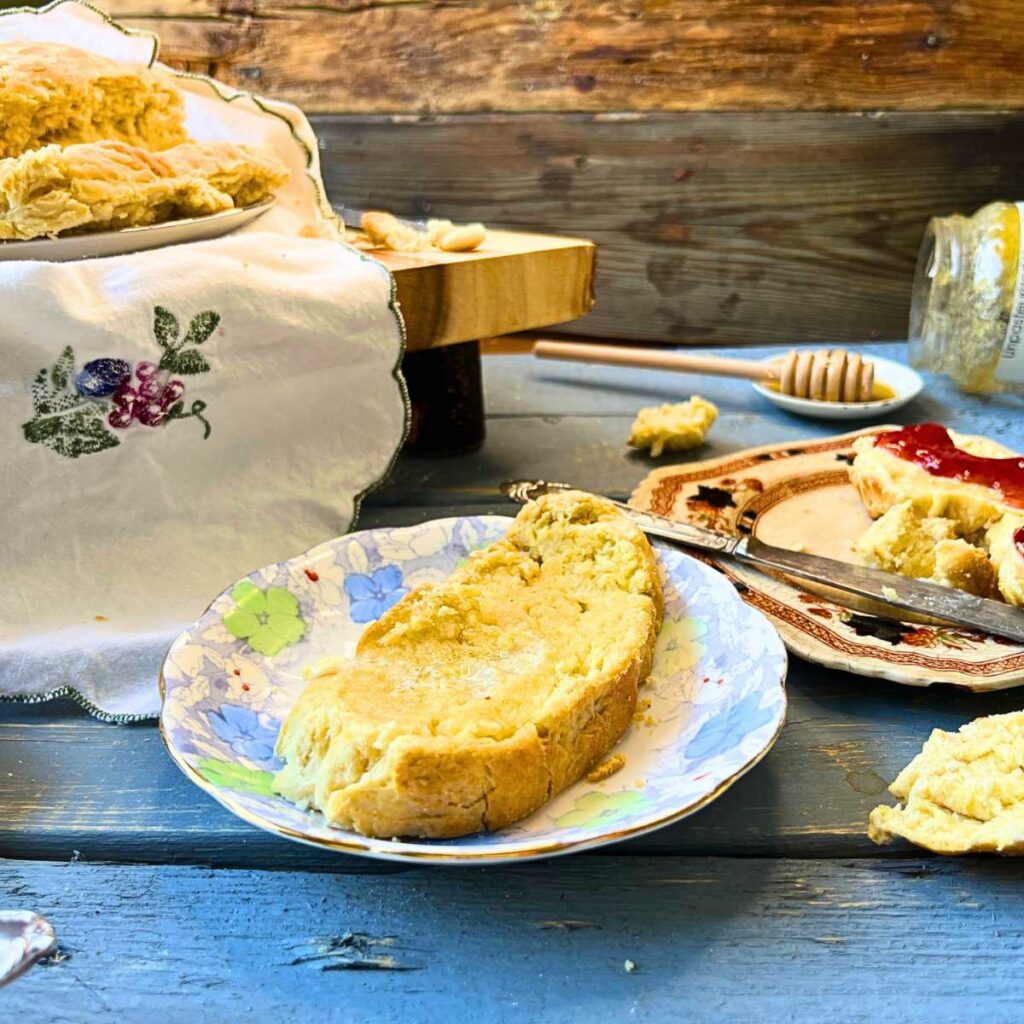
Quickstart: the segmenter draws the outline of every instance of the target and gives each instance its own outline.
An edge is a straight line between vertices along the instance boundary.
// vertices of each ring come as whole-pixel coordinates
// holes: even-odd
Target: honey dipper
[[[874,364],[858,354],[841,349],[792,350],[779,361],[765,362],[643,349],[621,346],[541,340],[534,343],[533,354],[539,358],[660,369],[678,372],[700,373],[774,383],[781,393],[801,398],[830,402],[867,402],[874,398]]]

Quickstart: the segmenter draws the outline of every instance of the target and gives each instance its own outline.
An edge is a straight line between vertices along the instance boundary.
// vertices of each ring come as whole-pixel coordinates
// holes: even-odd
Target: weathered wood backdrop
[[[601,243],[597,309],[571,330],[598,336],[690,341],[859,339],[903,336],[916,247],[929,214],[972,209],[993,198],[1024,198],[1024,21],[1019,0],[788,0],[393,0],[96,0],[109,14],[160,34],[166,61],[301,104],[316,119],[331,197],[357,206],[384,205],[403,213],[436,213],[508,226],[588,235]]]

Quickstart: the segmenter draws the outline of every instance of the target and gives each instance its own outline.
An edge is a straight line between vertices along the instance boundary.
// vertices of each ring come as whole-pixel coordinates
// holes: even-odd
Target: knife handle
[[[704,550],[728,555],[733,553],[742,542],[742,538],[724,534],[673,520],[655,513],[638,510],[627,504],[613,499],[608,499],[623,511],[646,533]]]

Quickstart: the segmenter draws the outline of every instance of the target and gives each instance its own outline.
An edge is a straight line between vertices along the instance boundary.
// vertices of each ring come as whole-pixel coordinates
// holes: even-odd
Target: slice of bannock
[[[309,684],[287,716],[276,745],[287,764],[275,778],[275,790],[301,806],[317,808],[334,824],[373,836],[451,837],[507,825],[526,816],[597,763],[623,734],[634,712],[638,686],[648,674],[663,609],[655,557],[643,533],[608,502],[579,492],[543,497],[522,510],[503,539],[474,554],[440,585],[417,587],[364,632],[354,660],[330,662]]]
[[[849,474],[871,518],[878,518],[890,508],[909,499],[926,515],[952,520],[957,523],[960,533],[968,539],[975,540],[1008,509],[990,487],[960,480],[932,475],[916,462],[902,458],[875,444],[875,434],[858,437],[853,444],[855,455]],[[959,434],[950,430],[949,435],[955,446],[969,453],[987,458],[1008,458],[1018,454],[986,437]]]
[[[260,149],[225,142],[185,143],[156,154],[121,142],[106,141],[65,146],[51,145],[16,158],[0,160],[0,240],[22,240],[71,232],[113,230],[161,223],[182,218],[211,214],[262,200],[287,179],[287,171]]]
[[[991,852],[1006,854],[1024,854],[1024,711],[980,718],[961,727],[957,734],[935,729],[921,751],[894,781],[889,790],[902,802],[896,807],[880,806],[871,811],[868,834],[875,843],[887,844],[897,836],[940,854]]]

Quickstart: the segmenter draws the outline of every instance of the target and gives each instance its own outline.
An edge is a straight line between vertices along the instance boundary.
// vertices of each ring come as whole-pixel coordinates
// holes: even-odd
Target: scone
[[[937,462],[965,453],[986,460],[1006,460],[1007,471],[1024,472],[1024,459],[1009,449],[987,438],[948,431],[939,425],[927,423],[857,438],[853,445],[855,456],[849,475],[870,515],[875,519],[894,505],[909,499],[927,499],[927,514],[953,520],[958,523],[962,532],[977,537],[1008,509],[1007,497],[989,486],[953,476],[939,475]],[[916,459],[915,452],[934,453]],[[932,463],[931,471],[924,465],[923,458]],[[1018,510],[1024,514],[1024,504]]]
[[[655,556],[643,533],[608,502],[577,491],[546,496],[524,508],[501,540],[473,554],[440,585],[417,587],[364,632],[353,661],[332,661],[320,669],[286,717],[276,747],[287,764],[275,778],[274,789],[301,806],[317,808],[334,824],[372,836],[448,837],[501,828],[529,814],[596,764],[623,734],[635,709],[638,686],[648,674],[663,609]]]
[[[906,500],[891,508],[872,524],[855,546],[856,552],[867,565],[883,570],[934,582],[986,598],[999,598],[995,568],[985,551],[958,536],[957,525],[952,520],[926,515],[927,500]]]
[[[1007,854],[1024,852],[1024,711],[980,718],[963,726],[956,734],[935,729],[919,754],[898,776],[889,789],[902,802],[898,807],[878,806],[869,817],[869,837],[878,844],[890,843],[894,837],[901,837],[937,853],[992,852]]]
[[[117,140],[160,151],[186,141],[183,101],[170,76],[157,70],[121,63],[69,46],[55,43],[25,41],[0,43],[0,158],[18,156],[27,151],[54,143],[67,144],[104,140]]]
[[[230,143],[186,143],[156,154],[125,143],[107,141],[61,147],[54,144],[16,158],[0,159],[0,239],[27,239],[70,231],[97,231],[148,225],[185,217],[208,214],[260,201],[288,178],[286,170],[259,150]]]
[[[987,438],[955,434],[936,424],[921,424],[857,438],[850,476],[870,515],[878,520],[856,544],[856,550],[868,564],[895,572],[932,580],[986,597],[1001,597],[1009,603],[1024,607],[1024,457]]]
[[[684,402],[640,409],[632,425],[627,443],[631,446],[639,448],[648,448],[652,457],[657,457],[664,451],[686,451],[703,443],[708,431],[717,418],[718,410],[714,404],[698,396],[694,396]]]
[[[986,533],[984,542],[989,552],[991,560],[996,569],[998,589],[1007,602],[1019,607],[1024,607],[1024,513],[1018,514],[1007,513],[991,526]]]

